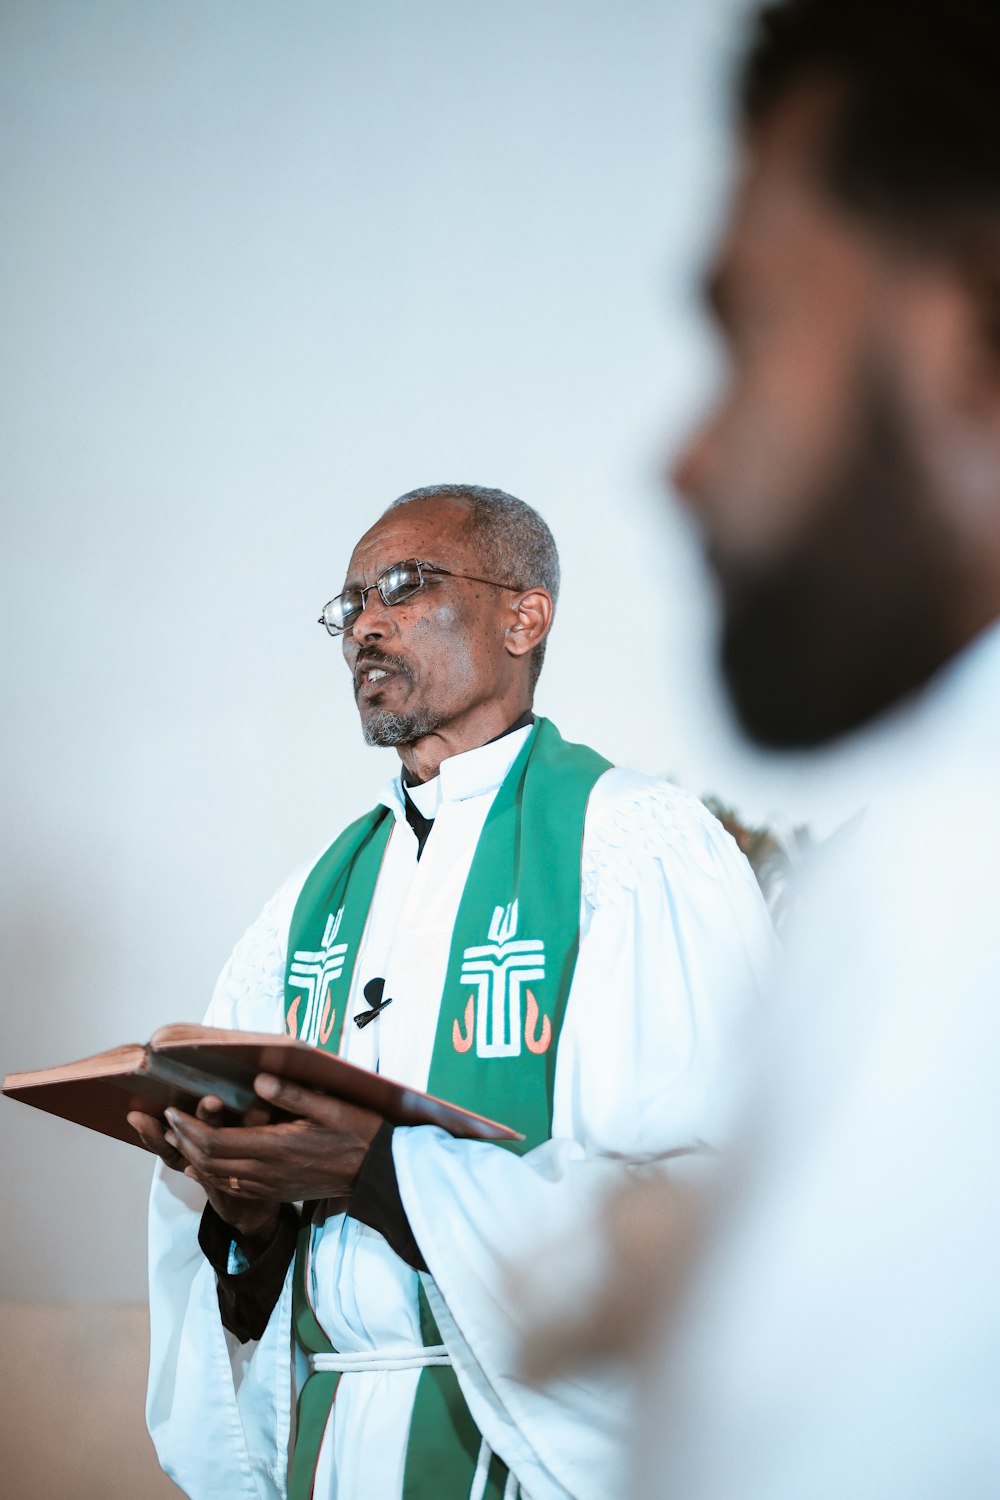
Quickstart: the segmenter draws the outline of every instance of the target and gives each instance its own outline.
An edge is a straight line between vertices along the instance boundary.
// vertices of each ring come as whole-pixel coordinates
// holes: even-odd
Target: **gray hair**
[[[538,512],[521,500],[499,489],[480,486],[448,483],[415,489],[397,498],[383,514],[413,502],[438,498],[458,501],[466,506],[468,518],[466,530],[484,561],[488,560],[490,575],[498,582],[507,583],[520,591],[538,587],[546,589],[557,603],[560,584],[560,568],[557,547],[550,528]],[[532,652],[531,683],[533,689],[541,670],[547,642],[543,640]]]

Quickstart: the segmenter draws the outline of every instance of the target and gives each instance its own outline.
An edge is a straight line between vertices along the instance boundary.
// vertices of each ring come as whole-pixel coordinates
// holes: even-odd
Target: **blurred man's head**
[[[1000,156],[996,124],[1000,58],[1000,7],[995,0],[787,0],[764,11],[743,76],[744,167],[709,293],[732,360],[728,384],[712,414],[677,463],[676,482],[701,519],[723,595],[723,671],[738,713],[753,738],[777,746],[814,745],[856,727],[916,688],[1000,611]]]

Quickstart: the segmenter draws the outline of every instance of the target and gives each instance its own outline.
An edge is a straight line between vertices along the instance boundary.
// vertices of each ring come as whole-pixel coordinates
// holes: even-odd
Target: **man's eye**
[[[381,580],[382,593],[392,602],[401,601],[421,588],[422,582],[419,570],[410,566],[401,566],[391,569]]]

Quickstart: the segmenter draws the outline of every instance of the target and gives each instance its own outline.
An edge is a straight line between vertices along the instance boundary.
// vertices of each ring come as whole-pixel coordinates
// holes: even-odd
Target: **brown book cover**
[[[210,1093],[221,1098],[234,1123],[252,1102],[262,1103],[253,1091],[253,1078],[263,1071],[350,1103],[372,1109],[396,1125],[435,1124],[457,1137],[490,1141],[520,1140],[524,1137],[509,1127],[400,1084],[291,1037],[210,1028],[192,1024],[162,1026],[146,1045],[124,1045],[71,1064],[5,1076],[2,1094],[138,1147],[142,1144],[125,1117],[133,1109],[160,1117],[168,1104],[192,1112],[199,1099]]]

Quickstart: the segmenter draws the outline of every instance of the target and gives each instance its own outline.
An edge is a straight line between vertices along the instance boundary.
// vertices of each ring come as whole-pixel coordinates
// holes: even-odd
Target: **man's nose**
[[[703,513],[708,506],[713,489],[718,458],[721,412],[715,408],[696,427],[684,442],[675,457],[667,465],[666,481],[681,498],[687,507],[696,513]]]
[[[390,609],[383,601],[377,587],[373,586],[365,591],[363,607],[348,632],[358,644],[384,639],[394,628],[391,619]]]

